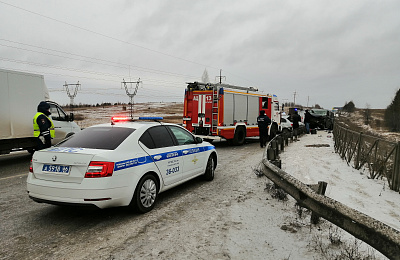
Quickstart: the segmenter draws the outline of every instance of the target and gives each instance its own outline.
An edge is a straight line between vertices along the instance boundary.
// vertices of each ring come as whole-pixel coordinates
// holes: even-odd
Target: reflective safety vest
[[[37,123],[37,118],[41,115],[43,115],[47,117],[51,124],[51,127],[48,129],[50,130],[50,134],[51,138],[54,138],[55,136],[55,130],[54,125],[51,119],[44,114],[45,113],[37,112],[34,117],[33,120],[34,137],[39,137],[40,135],[40,129],[38,124]]]

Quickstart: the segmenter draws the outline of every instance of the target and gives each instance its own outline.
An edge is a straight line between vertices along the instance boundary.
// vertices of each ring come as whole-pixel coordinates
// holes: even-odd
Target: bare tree
[[[207,70],[205,69],[202,76],[202,82],[205,83],[210,83],[210,82]]]
[[[351,101],[347,103],[348,102],[346,102],[343,108],[343,111],[351,113],[355,111],[355,105],[353,101]]]
[[[385,112],[385,124],[390,130],[400,132],[400,89],[398,89],[396,94],[393,100],[389,106],[387,108]]]

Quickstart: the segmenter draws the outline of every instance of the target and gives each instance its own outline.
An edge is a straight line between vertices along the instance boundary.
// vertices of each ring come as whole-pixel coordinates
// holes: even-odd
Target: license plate
[[[44,172],[58,173],[65,174],[69,174],[70,168],[70,166],[58,165],[52,165],[44,164],[42,170]]]

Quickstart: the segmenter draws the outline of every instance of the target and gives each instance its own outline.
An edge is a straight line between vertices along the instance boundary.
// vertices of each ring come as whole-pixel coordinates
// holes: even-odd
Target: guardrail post
[[[279,150],[280,153],[284,151],[284,141],[282,136],[281,135],[276,138],[277,140],[277,142]]]
[[[358,143],[357,152],[357,154],[355,162],[355,168],[358,169],[361,155],[362,136],[362,132],[360,132]]]
[[[267,159],[270,161],[272,161],[276,159],[276,157],[274,149],[270,148],[268,148],[267,151]]]
[[[278,167],[280,170],[281,168],[281,160],[273,160],[275,161],[271,161],[271,163]]]
[[[274,151],[275,153],[275,157],[279,154],[277,142],[275,139],[271,141],[271,147]]]
[[[392,190],[397,191],[399,191],[400,187],[400,142],[398,142],[396,147],[396,151],[394,161],[394,167],[392,179]]]
[[[327,187],[327,183],[322,181],[319,181],[318,184],[317,194],[324,195]],[[320,219],[319,215],[314,212],[312,212],[311,219],[311,223],[314,224],[318,224]]]

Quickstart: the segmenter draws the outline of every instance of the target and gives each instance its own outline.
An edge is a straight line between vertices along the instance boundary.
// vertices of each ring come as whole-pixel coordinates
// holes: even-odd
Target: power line
[[[25,61],[3,58],[0,57],[0,60],[4,60],[4,61],[17,63],[30,65],[44,67],[64,70],[81,73],[97,75],[104,76],[120,78],[126,76],[126,75],[119,74],[115,74],[103,72],[92,71],[79,69],[63,67],[44,64]],[[171,81],[163,79],[159,79],[150,78],[146,79],[151,82],[165,83],[168,84],[178,84],[184,82],[184,81],[178,82],[180,81]]]
[[[207,67],[209,68],[218,69],[218,68],[209,65],[205,65],[198,62],[193,61],[166,53],[148,48],[143,46],[126,41],[110,36],[101,33],[88,29],[63,21],[44,15],[15,5],[1,1],[0,2],[0,3],[35,15],[60,23],[79,29],[94,34],[110,39],[123,43],[139,48],[152,52],[183,61],[194,64]],[[230,71],[224,71],[236,77],[241,78],[249,82],[253,82],[252,81],[248,79],[229,72]]]
[[[118,65],[113,65],[102,63],[85,60],[70,57],[66,56],[62,56],[57,54],[48,53],[35,50],[26,49],[14,46],[7,45],[3,44],[0,44],[0,46],[2,46],[21,50],[26,51],[34,52],[47,55],[74,60],[94,63],[97,64],[104,65],[112,67],[116,67],[121,68],[128,69],[132,67],[140,71],[140,70],[156,74],[184,77],[196,77],[194,76],[181,74],[159,70],[142,67],[133,65],[119,63],[111,61],[100,59],[89,57],[71,53],[53,50],[32,45],[29,45],[21,43],[15,42],[15,43],[28,46],[31,47],[38,48],[51,51],[59,52],[65,54],[71,55],[88,59],[91,59],[99,61],[117,64]],[[5,39],[0,39],[4,41],[12,42],[14,41],[3,40]]]
[[[88,29],[66,22],[47,16],[42,14],[25,9],[12,4],[6,3],[2,1],[0,1],[0,3],[4,4],[23,11],[39,16],[50,20],[70,26],[78,29],[110,39],[123,43],[139,48],[152,52],[183,61],[202,66],[204,67],[204,66],[216,69],[216,68],[186,59],[169,54],[159,51],[155,50],[136,44],[129,42],[110,36],[104,34]]]

